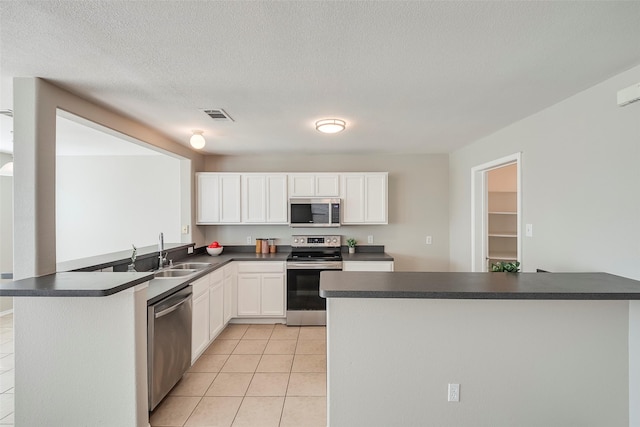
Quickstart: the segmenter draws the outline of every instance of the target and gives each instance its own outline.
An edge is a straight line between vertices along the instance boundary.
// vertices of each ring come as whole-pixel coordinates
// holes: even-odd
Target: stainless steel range
[[[327,270],[342,270],[341,239],[340,235],[320,236],[293,235],[291,244],[292,250],[286,262],[287,268],[287,325],[326,325],[326,300],[319,295],[320,272]]]

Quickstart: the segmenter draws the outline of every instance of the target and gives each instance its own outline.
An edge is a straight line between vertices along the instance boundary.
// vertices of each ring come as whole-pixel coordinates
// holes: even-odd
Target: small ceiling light
[[[325,119],[315,122],[316,130],[317,130],[323,133],[327,133],[331,134],[340,132],[344,130],[346,126],[346,122],[342,120],[338,119]]]
[[[6,163],[0,168],[0,176],[13,176],[13,162],[11,161]]]
[[[192,130],[193,134],[190,139],[190,143],[192,147],[196,149],[200,149],[204,148],[206,142],[204,137],[203,136],[203,131],[199,130]]]

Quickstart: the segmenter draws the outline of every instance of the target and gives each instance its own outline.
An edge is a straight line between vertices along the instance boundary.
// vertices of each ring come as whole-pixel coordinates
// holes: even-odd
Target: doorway
[[[472,271],[477,272],[491,271],[491,266],[499,261],[506,262],[522,262],[521,237],[521,203],[522,199],[520,153],[519,153],[477,166],[472,169]]]

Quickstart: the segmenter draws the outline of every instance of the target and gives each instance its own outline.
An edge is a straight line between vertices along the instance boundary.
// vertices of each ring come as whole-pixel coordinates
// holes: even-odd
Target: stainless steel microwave
[[[291,198],[289,201],[289,209],[290,227],[340,227],[341,205],[341,200],[337,198]]]

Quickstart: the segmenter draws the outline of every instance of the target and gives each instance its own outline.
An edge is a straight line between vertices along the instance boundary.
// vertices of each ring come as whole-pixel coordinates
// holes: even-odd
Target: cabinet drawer
[[[393,261],[343,261],[343,271],[368,271],[372,272],[379,271],[394,271],[394,265]]]
[[[221,269],[216,270],[209,274],[210,282],[211,286],[218,282],[221,282],[223,279],[223,269],[219,268]]]
[[[192,285],[193,293],[193,298],[194,300],[199,296],[204,293],[208,291],[209,287],[209,276],[205,276],[195,281],[190,285]]]
[[[242,262],[238,264],[237,268],[238,273],[284,273],[284,262]]]

